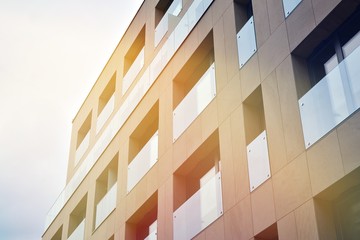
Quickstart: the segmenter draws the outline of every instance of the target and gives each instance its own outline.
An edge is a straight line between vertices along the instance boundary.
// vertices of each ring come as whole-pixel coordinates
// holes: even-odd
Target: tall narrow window
[[[136,78],[143,67],[144,66],[145,56],[145,26],[143,26],[143,27],[137,36],[135,40],[129,49],[124,58],[123,74],[122,89],[123,96]]]
[[[68,233],[68,240],[81,240],[85,239],[85,227],[86,221],[85,223],[86,216],[87,196],[86,194],[80,201],[70,215]]]
[[[79,162],[87,150],[89,146],[90,142],[90,137],[91,121],[91,117],[92,113],[90,112],[82,125],[78,131],[77,138],[76,146],[75,165]]]

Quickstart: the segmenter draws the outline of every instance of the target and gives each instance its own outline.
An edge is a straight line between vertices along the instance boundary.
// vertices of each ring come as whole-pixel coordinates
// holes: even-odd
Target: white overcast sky
[[[136,12],[143,0],[0,0],[0,239],[23,240],[39,240],[43,233],[46,214],[64,187],[69,149],[72,120]]]

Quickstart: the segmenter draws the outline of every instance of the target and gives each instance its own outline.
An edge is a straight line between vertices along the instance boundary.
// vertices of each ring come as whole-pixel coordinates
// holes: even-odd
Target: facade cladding
[[[360,67],[360,0],[243,0],[145,0],[95,84],[74,120],[68,168],[67,184],[47,216],[43,239],[246,239],[327,239],[359,239],[360,233]]]

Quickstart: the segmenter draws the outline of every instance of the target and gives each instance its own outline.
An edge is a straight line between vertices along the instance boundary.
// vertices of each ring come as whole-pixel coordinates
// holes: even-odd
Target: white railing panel
[[[165,43],[167,47],[161,48],[157,55],[165,56],[164,60],[162,60],[158,70],[154,74],[153,70],[154,60],[152,61],[130,93],[113,117],[108,125],[87,155],[81,165],[60,194],[46,216],[45,225],[45,231],[46,231],[74,192],[107,147],[110,142],[126,121],[154,82],[173,56],[182,43],[179,40],[175,42],[175,33],[180,30],[176,27],[174,31]],[[204,6],[201,8],[205,11],[198,14],[204,14],[207,9],[214,0],[204,0],[200,3]],[[194,1],[191,6],[198,7],[199,3]],[[187,18],[187,14],[186,12],[182,18]],[[202,15],[199,15],[199,21]],[[188,34],[191,30],[189,28]]]
[[[254,20],[252,16],[247,22],[240,30],[237,34],[237,43],[238,53],[239,67],[242,68],[249,59],[254,55],[257,50],[256,39],[254,23]]]
[[[124,95],[131,85],[143,67],[145,58],[144,57],[145,47],[143,47],[143,48],[138,55],[131,66],[126,74],[123,78],[122,85],[122,95]]]
[[[75,158],[75,162],[74,166],[78,165],[77,164],[83,156],[88,148],[90,143],[90,129],[89,131],[86,135],[81,143],[76,150]]]
[[[68,240],[82,240],[84,239],[85,227],[85,219],[82,220],[82,221],[73,232],[69,237]]]
[[[251,193],[254,190],[268,179],[271,177],[270,167],[267,140],[266,131],[263,131],[260,135],[253,140],[247,147],[247,155],[249,175],[250,185],[250,189]]]
[[[173,213],[173,239],[176,240],[190,239],[192,238],[203,230],[223,214],[222,196],[221,177],[221,173],[219,172],[203,186],[192,196]]]
[[[158,132],[156,132],[145,145],[130,163],[128,166],[127,190],[129,193],[133,188],[143,177],[152,167],[157,161],[158,159]]]
[[[116,207],[117,191],[117,183],[115,183],[102,199],[101,199],[97,205],[96,209],[96,213],[95,228],[97,228],[109,215]]]
[[[149,235],[143,240],[157,240],[157,219],[149,228],[149,233],[150,231]]]
[[[299,101],[299,105],[306,149],[308,148],[349,116],[360,107],[360,83],[359,79],[360,73],[360,69],[358,65],[360,58],[360,46],[354,51],[348,57],[329,73],[304,95]]]
[[[173,112],[173,142],[175,142],[178,138],[207,106],[214,98],[216,94],[215,67],[213,63],[209,68],[195,85],[175,109]]]
[[[283,6],[284,10],[285,18],[289,16],[293,10],[297,7],[302,0],[283,0]]]
[[[101,130],[105,123],[108,119],[112,113],[114,109],[115,103],[115,95],[114,93],[106,104],[105,106],[98,117],[97,116],[96,133],[97,133]]]

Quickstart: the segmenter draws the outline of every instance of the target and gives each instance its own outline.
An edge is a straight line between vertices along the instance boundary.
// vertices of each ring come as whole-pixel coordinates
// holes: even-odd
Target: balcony
[[[88,132],[84,138],[81,143],[76,150],[75,159],[75,167],[77,164],[81,159],[85,153],[89,146],[90,140],[90,131],[88,131]]]
[[[108,119],[112,113],[114,109],[115,101],[115,95],[113,94],[102,110],[100,114],[97,119],[96,132],[97,133],[101,130],[105,123]]]
[[[145,47],[144,47],[137,56],[136,58],[129,69],[126,74],[123,78],[122,91],[122,95],[124,95],[131,85],[143,67],[144,65],[144,57]]]
[[[256,39],[254,23],[253,15],[245,24],[240,30],[237,34],[237,43],[238,53],[239,67],[242,68],[245,64],[254,54],[257,50]]]
[[[68,238],[68,240],[82,240],[84,239],[85,227],[85,219],[82,220],[82,221],[72,233]]]
[[[268,150],[266,133],[265,129],[261,134],[256,137],[247,147],[247,155],[249,175],[250,185],[250,189],[251,193],[254,190],[271,177]]]
[[[184,203],[173,213],[173,240],[182,239],[190,239],[199,233],[213,222],[223,214],[222,196],[221,179],[221,173],[219,172],[210,179],[193,195]]]
[[[134,187],[152,167],[157,161],[158,159],[158,132],[156,132],[145,145],[130,163],[128,166],[128,172],[127,191],[130,192]]]
[[[360,73],[360,68],[357,66],[360,59],[360,47],[359,47],[355,50],[336,67],[323,78],[300,99],[299,100],[299,105],[305,143],[305,147],[308,148],[338,125],[353,113],[360,107],[360,83],[359,79]]]
[[[96,213],[95,228],[97,228],[107,217],[116,207],[117,187],[117,183],[115,183],[102,199],[100,201],[97,205],[96,208]]]
[[[200,79],[173,111],[173,142],[175,142],[179,137],[197,117],[208,105],[215,97],[216,95],[215,66],[213,63]]]
[[[155,30],[155,37],[154,41],[155,47],[158,45],[165,35],[167,33],[169,25],[169,18],[178,16],[182,9],[182,0],[174,0],[166,12],[161,20],[158,24]]]
[[[149,235],[143,240],[157,240],[157,221],[155,221],[149,228]]]

